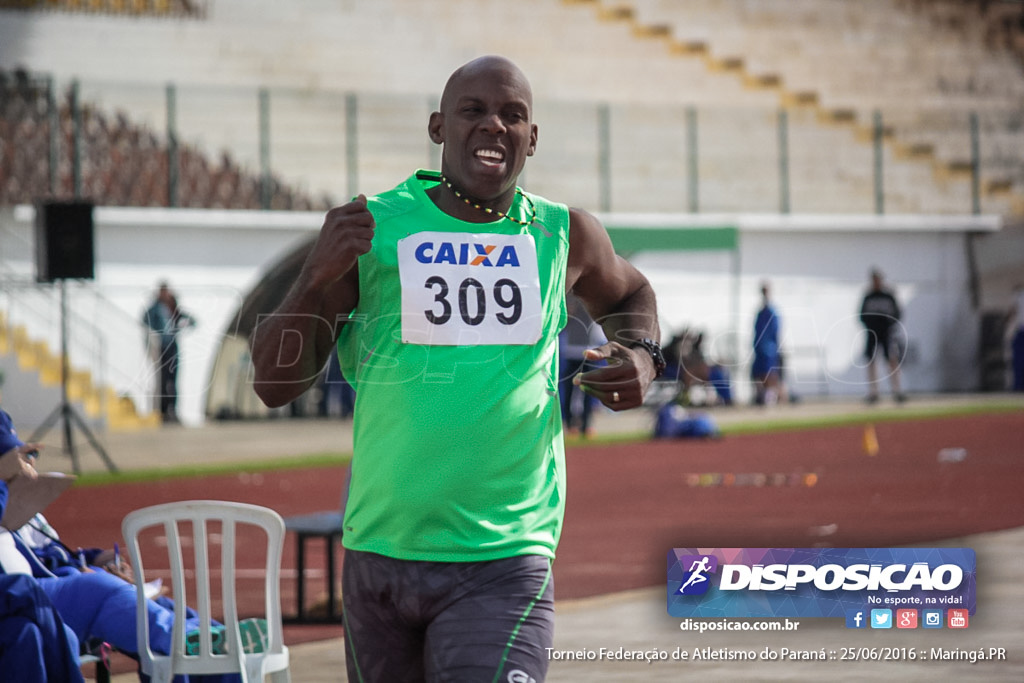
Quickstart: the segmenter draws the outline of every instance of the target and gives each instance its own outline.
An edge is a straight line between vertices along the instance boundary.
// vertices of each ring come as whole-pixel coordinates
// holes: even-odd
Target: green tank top
[[[402,185],[367,201],[377,223],[372,250],[359,259],[359,303],[341,332],[337,347],[344,374],[356,390],[353,461],[343,540],[345,547],[401,559],[435,561],[478,561],[528,554],[554,557],[564,513],[565,465],[558,395],[558,334],[566,322],[564,295],[568,247],[569,209],[530,194],[518,194],[509,214],[527,222],[535,208],[537,221],[527,228],[504,218],[490,223],[466,223],[441,212],[424,191],[440,182],[437,172],[419,171]]]

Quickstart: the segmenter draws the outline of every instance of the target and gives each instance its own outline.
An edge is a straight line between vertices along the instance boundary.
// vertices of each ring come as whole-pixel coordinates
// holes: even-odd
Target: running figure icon
[[[704,556],[698,561],[694,560],[689,569],[690,575],[680,588],[678,592],[683,593],[689,586],[707,581],[709,579],[704,574],[711,570],[708,565],[710,558],[709,556]]]

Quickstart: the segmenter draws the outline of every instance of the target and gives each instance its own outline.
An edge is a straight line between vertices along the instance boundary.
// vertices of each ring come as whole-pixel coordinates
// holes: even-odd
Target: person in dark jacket
[[[901,387],[900,367],[906,351],[906,341],[905,330],[901,322],[901,310],[895,297],[885,285],[883,273],[876,268],[871,271],[871,286],[863,298],[860,310],[860,321],[866,331],[865,359],[867,363],[868,385],[867,403],[875,403],[879,400],[878,377],[876,362],[881,354],[888,363],[889,371],[888,376],[894,397],[898,403],[907,399]]]

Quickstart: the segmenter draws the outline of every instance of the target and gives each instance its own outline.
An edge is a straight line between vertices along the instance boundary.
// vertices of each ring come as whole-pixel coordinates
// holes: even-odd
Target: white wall
[[[969,231],[998,231],[1001,221],[992,217],[761,216],[741,215],[602,216],[607,225],[736,225],[740,232],[740,278],[736,284],[727,252],[651,252],[635,254],[632,261],[650,278],[658,296],[664,337],[685,325],[707,330],[709,354],[730,365],[741,397],[745,396],[752,322],[759,303],[759,282],[771,281],[773,297],[783,321],[783,346],[791,352],[791,382],[802,394],[863,395],[862,335],[856,316],[871,266],[878,266],[887,274],[903,307],[912,349],[905,366],[906,388],[919,393],[977,388],[977,313],[971,309],[965,234]],[[99,293],[110,305],[99,304],[82,292],[74,299],[102,333],[107,376],[121,389],[144,394],[153,377],[142,353],[141,331],[135,325],[161,279],[167,279],[179,295],[180,304],[200,321],[183,339],[179,410],[186,423],[201,422],[216,353],[244,298],[275,262],[318,230],[323,217],[318,213],[219,211],[101,207],[95,211],[96,280],[79,287]],[[6,281],[34,278],[32,207],[0,210],[0,267]],[[5,292],[7,302],[17,293]]]
[[[180,341],[179,414],[186,423],[202,422],[206,391],[223,335],[231,330],[233,319],[249,290],[259,281],[262,271],[319,228],[322,215],[298,212],[266,213],[256,212],[113,208],[95,209],[95,281],[73,286],[72,306],[89,307],[86,313],[104,333],[102,353],[107,365],[96,376],[105,377],[121,392],[129,392],[144,409],[154,380],[154,369],[145,359],[142,330],[137,324],[161,280],[167,280],[178,295],[180,305],[199,320],[195,328],[184,333]],[[34,210],[25,206],[0,211],[0,262],[5,278],[34,279]],[[30,318],[30,334],[47,339],[54,350],[60,346],[55,327]],[[26,415],[20,418],[31,425],[34,416]],[[76,351],[73,347],[70,355],[76,363]],[[96,302],[95,293],[108,303]]]
[[[977,361],[978,313],[971,308],[966,235],[969,230],[997,231],[1000,220],[990,217],[740,215],[662,216],[649,218],[646,225],[736,225],[740,231],[739,282],[730,281],[732,262],[727,252],[641,253],[631,259],[651,280],[658,294],[663,337],[686,326],[705,330],[706,350],[711,358],[729,366],[740,398],[747,397],[753,321],[760,304],[760,283],[770,281],[773,301],[782,320],[782,346],[786,352],[790,385],[801,395],[864,395],[866,371],[863,367],[864,333],[857,318],[872,266],[883,270],[903,309],[903,319],[910,341],[910,352],[903,367],[904,388],[917,392],[976,390],[979,377]],[[645,225],[643,217],[603,217],[608,225]]]

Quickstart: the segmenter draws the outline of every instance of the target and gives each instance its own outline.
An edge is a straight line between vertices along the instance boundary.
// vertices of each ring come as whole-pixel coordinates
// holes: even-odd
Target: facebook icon
[[[846,610],[846,627],[860,629],[867,628],[867,619],[865,610],[861,609]]]

